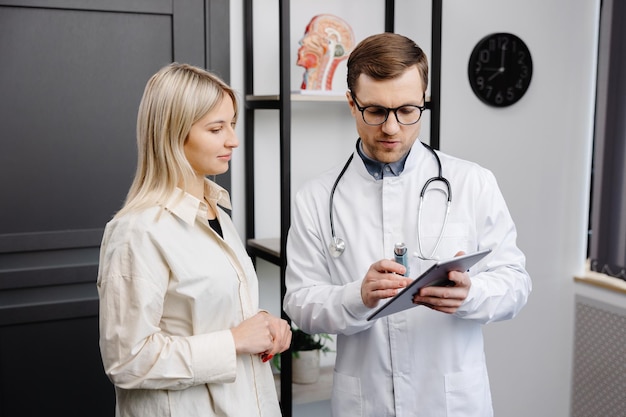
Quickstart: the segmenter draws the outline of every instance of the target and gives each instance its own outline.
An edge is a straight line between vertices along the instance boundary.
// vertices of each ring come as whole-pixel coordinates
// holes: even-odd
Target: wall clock
[[[526,92],[530,84],[533,68],[531,54],[525,43],[518,37],[510,33],[494,33],[486,36],[479,41],[474,48],[469,58],[468,71],[469,81],[473,91],[480,100],[489,105],[499,107],[509,106],[517,102]]]

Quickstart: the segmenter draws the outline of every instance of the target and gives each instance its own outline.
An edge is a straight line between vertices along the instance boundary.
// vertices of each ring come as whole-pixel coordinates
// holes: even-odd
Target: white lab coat
[[[476,164],[440,153],[444,175],[452,186],[452,203],[447,228],[436,255],[442,258],[453,257],[459,250],[468,253],[491,247],[494,251],[471,269],[472,285],[468,297],[456,314],[448,315],[421,306],[370,322],[365,319],[373,310],[364,306],[360,293],[361,283],[370,265],[383,258],[392,258],[395,242],[406,242],[411,255],[417,250],[417,212],[420,192],[426,180],[438,174],[435,157],[416,140],[400,176],[375,180],[367,171],[360,157],[356,154],[336,189],[333,206],[336,236],[346,240],[346,251],[337,259],[331,257],[328,248],[331,237],[329,218],[329,194],[341,166],[308,183],[298,192],[287,247],[286,294],[283,307],[298,327],[310,333],[326,332],[337,335],[337,355],[331,404],[334,417],[365,416],[487,417],[493,415],[490,390],[483,345],[482,325],[489,322],[514,318],[525,304],[531,290],[531,281],[525,269],[525,257],[516,245],[516,230],[493,174]],[[421,232],[424,252],[429,255],[440,232],[445,210],[445,194],[429,190],[425,198]],[[433,263],[411,256],[410,275],[413,279]],[[434,182],[429,189],[443,187],[442,183]]]

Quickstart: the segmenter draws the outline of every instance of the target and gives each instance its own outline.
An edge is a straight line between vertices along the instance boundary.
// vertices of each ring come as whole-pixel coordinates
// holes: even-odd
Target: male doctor
[[[333,417],[423,416],[427,417],[492,416],[493,412],[483,344],[482,326],[486,323],[514,318],[526,303],[532,286],[525,268],[525,257],[516,245],[516,229],[492,172],[477,165],[427,148],[418,139],[428,77],[428,63],[423,51],[411,40],[398,34],[385,33],[365,38],[350,55],[348,62],[348,100],[359,137],[352,159],[306,184],[297,194],[287,248],[286,296],[283,307],[295,324],[308,333],[337,333],[337,350],[331,406]],[[493,251],[467,272],[450,272],[449,277],[455,286],[423,288],[414,299],[417,307],[368,322],[367,317],[436,261],[489,248]],[[404,277],[407,268],[393,261],[394,244],[404,241],[409,249],[409,277]],[[424,187],[431,178],[441,176],[450,183],[439,179]],[[420,205],[420,193],[424,189],[424,202]],[[449,215],[446,210],[448,197],[451,201]]]

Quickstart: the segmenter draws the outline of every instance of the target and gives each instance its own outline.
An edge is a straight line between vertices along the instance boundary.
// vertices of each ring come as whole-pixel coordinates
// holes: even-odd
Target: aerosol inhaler
[[[408,251],[406,245],[402,242],[395,244],[394,249],[394,258],[396,262],[402,264],[406,269],[404,276],[409,276],[408,254],[407,256]]]

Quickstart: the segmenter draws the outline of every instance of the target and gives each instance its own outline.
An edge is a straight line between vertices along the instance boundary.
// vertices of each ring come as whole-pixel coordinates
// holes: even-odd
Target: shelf
[[[311,384],[292,384],[292,398],[293,404],[305,404],[320,401],[330,400],[333,381],[333,366],[325,366],[320,368],[320,376],[318,382]],[[280,395],[280,374],[275,374],[274,377],[278,394]]]
[[[300,101],[304,102],[308,101],[323,102],[347,102],[345,92],[335,91],[308,91],[299,91],[293,92],[290,96],[292,101]]]
[[[307,93],[293,93],[289,96],[292,102],[347,102],[345,94],[337,92],[332,92],[328,93],[324,92],[309,92]],[[280,100],[280,95],[246,95],[246,102],[249,108],[260,109],[278,109],[278,105]],[[428,109],[430,103],[430,97],[426,97],[425,102]]]
[[[248,239],[247,243],[249,255],[259,257],[267,261],[277,265],[281,265],[280,248],[280,238],[267,238],[263,239]]]
[[[300,102],[346,102],[346,98],[344,93],[336,92],[327,93],[323,92],[318,93],[294,93],[290,94],[291,101]],[[278,109],[278,104],[280,99],[280,95],[246,95],[246,101],[250,108],[259,108]]]

